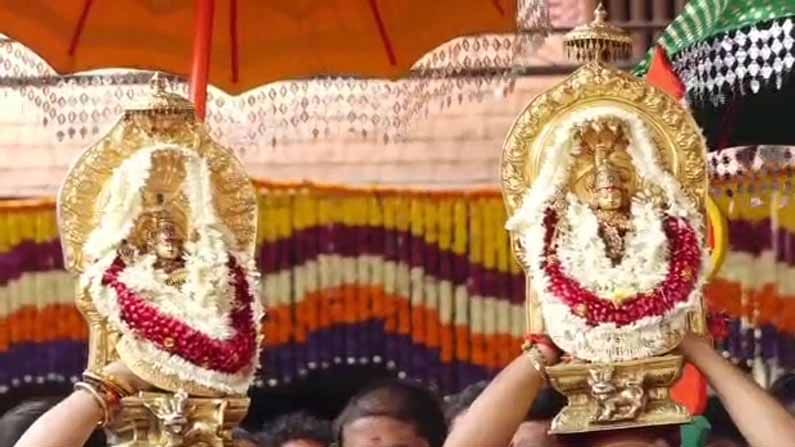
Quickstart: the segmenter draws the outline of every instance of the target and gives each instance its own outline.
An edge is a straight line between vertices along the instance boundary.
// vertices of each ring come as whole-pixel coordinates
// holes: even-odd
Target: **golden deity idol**
[[[569,403],[551,423],[554,434],[687,422],[691,418],[686,409],[670,399],[669,389],[681,372],[683,358],[674,351],[687,332],[703,333],[705,316],[702,290],[711,266],[705,240],[707,185],[704,141],[694,119],[673,97],[607,64],[614,58],[628,54],[631,40],[627,34],[607,23],[600,7],[593,23],[577,28],[565,38],[568,51],[586,63],[564,81],[532,100],[515,122],[506,139],[501,166],[501,180],[514,252],[527,274],[528,329],[531,335],[547,335],[566,355],[562,364],[546,369],[552,385],[568,397]]]
[[[580,139],[583,145],[583,149],[589,150],[593,155],[594,176],[592,189],[593,195],[592,205],[599,223],[600,234],[606,245],[608,256],[615,265],[620,261],[624,253],[624,238],[631,228],[629,217],[629,196],[630,192],[617,167],[610,158],[624,155],[620,153],[626,149],[627,141],[621,121],[608,119],[591,123],[580,130]]]
[[[103,377],[104,367],[117,360],[122,362],[134,373],[157,389],[123,397],[119,414],[106,425],[111,445],[130,446],[231,445],[231,430],[244,416],[248,407],[247,391],[258,365],[261,311],[256,267],[253,262],[257,206],[255,191],[242,166],[231,153],[211,140],[205,127],[196,120],[192,103],[166,91],[163,82],[155,82],[152,97],[144,104],[129,109],[105,137],[85,151],[70,170],[58,198],[59,223],[67,268],[79,276],[76,302],[90,325],[89,360],[85,377],[112,384],[112,377]]]

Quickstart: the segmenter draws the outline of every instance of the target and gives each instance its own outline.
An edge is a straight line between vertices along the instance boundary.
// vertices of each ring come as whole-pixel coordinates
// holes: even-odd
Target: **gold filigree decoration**
[[[232,250],[253,254],[256,240],[256,197],[254,187],[241,164],[230,152],[213,141],[210,137],[205,126],[195,119],[193,109],[184,98],[163,91],[158,88],[148,105],[129,109],[105,137],[82,153],[67,175],[58,197],[58,217],[66,268],[74,272],[83,272],[87,260],[83,259],[82,249],[90,233],[98,223],[100,208],[95,203],[113,172],[126,159],[140,149],[156,145],[173,145],[196,152],[208,162],[214,189],[213,204],[220,219],[234,236]]]
[[[632,420],[638,417],[645,408],[648,400],[644,387],[645,372],[640,370],[617,381],[614,379],[616,367],[612,365],[598,365],[589,370],[588,384],[590,388],[590,394],[597,404],[597,409],[590,422],[601,423],[607,423],[619,421]]]
[[[518,210],[544,159],[544,142],[551,136],[556,122],[562,121],[573,111],[594,106],[613,106],[635,114],[644,120],[649,128],[652,141],[658,149],[658,157],[661,167],[675,176],[680,183],[683,192],[700,210],[704,210],[707,192],[706,159],[706,144],[694,119],[676,100],[660,90],[629,74],[599,63],[590,63],[581,67],[563,81],[533,99],[516,119],[504,142],[500,165],[500,179],[503,198],[509,217]],[[584,202],[590,202],[590,186],[594,175],[592,157],[575,157],[569,186]],[[537,317],[538,305],[532,302],[527,304],[528,330],[534,333],[545,332],[541,319]],[[528,272],[528,261],[520,240],[512,232],[511,237],[512,251],[519,264]],[[639,184],[632,186],[632,192],[641,189],[655,193],[657,186],[638,180]]]
[[[702,210],[707,190],[705,143],[698,127],[691,115],[671,97],[641,80],[614,68],[592,62],[580,68],[565,80],[532,100],[517,119],[509,132],[503,147],[500,172],[501,185],[506,206],[510,216],[520,207],[523,199],[544,159],[543,143],[557,122],[576,109],[604,105],[614,106],[638,115],[649,125],[654,140],[658,145],[660,163],[680,181],[684,192]]]
[[[571,363],[558,365],[546,368],[552,386],[568,398],[568,404],[552,421],[551,432],[561,434],[646,426],[687,423],[691,419],[687,409],[671,400],[669,387],[680,377],[683,358],[677,354],[660,357],[608,364]]]
[[[113,435],[114,445],[164,447],[189,446],[233,447],[232,431],[245,417],[250,401],[246,398],[200,398],[190,397],[184,392],[171,393],[144,392],[123,399],[121,413],[115,418],[107,429]]]
[[[606,22],[604,10],[599,8],[595,22],[576,29],[564,39],[567,46],[577,59],[589,61],[562,82],[533,99],[515,121],[503,145],[500,176],[504,200],[509,216],[514,216],[546,163],[557,161],[551,152],[561,144],[560,137],[572,145],[568,177],[562,191],[541,191],[553,194],[572,192],[584,203],[590,204],[598,220],[600,237],[606,240],[608,255],[614,263],[623,256],[623,234],[631,230],[623,219],[628,210],[627,197],[640,196],[659,206],[671,196],[670,185],[652,185],[657,173],[640,171],[650,161],[673,177],[684,195],[695,205],[697,213],[704,216],[707,187],[705,142],[693,117],[672,97],[643,81],[604,63],[626,53],[631,41],[626,33]],[[574,358],[547,369],[551,385],[566,396],[569,403],[552,422],[552,433],[572,433],[687,422],[690,417],[686,409],[670,400],[669,389],[681,372],[682,356],[667,355],[603,364],[588,363]],[[668,353],[679,343],[687,326],[685,316],[678,315],[647,331],[641,330],[619,332],[608,327],[603,331],[589,334],[576,349],[603,350],[606,358],[638,358],[632,352]],[[542,305],[528,286],[526,306],[529,333],[548,333],[555,340],[569,342],[577,336],[570,326],[542,319]],[[653,160],[633,161],[629,145],[635,133],[642,136],[644,149],[653,149]],[[513,252],[525,271],[529,273],[528,253],[517,231],[511,233]],[[559,129],[570,129],[573,123],[576,127],[571,135],[559,135]],[[554,195],[551,206],[557,209],[563,198]],[[625,124],[632,126],[633,136],[626,133]],[[589,121],[571,122],[575,115]],[[618,295],[614,305],[622,305]]]
[[[564,36],[564,46],[568,56],[572,59],[582,62],[590,62],[594,61],[607,62],[628,58],[631,54],[633,40],[629,33],[622,29],[609,23],[607,19],[607,13],[602,3],[600,3],[594,13],[594,19],[591,23],[578,26]]]

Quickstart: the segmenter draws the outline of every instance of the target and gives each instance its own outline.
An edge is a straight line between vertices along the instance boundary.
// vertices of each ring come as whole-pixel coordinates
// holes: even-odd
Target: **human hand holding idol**
[[[711,266],[705,239],[707,189],[705,144],[693,117],[674,99],[646,83],[608,65],[609,60],[627,53],[631,39],[622,31],[606,23],[600,10],[594,23],[576,29],[566,38],[568,50],[586,63],[563,82],[533,99],[512,127],[504,147],[501,175],[514,251],[528,276],[528,326],[531,338],[546,336],[565,353],[563,363],[545,368],[551,384],[570,400],[551,426],[555,434],[688,422],[689,411],[670,399],[669,388],[681,373],[683,358],[674,351],[688,332],[704,333],[703,287]]]

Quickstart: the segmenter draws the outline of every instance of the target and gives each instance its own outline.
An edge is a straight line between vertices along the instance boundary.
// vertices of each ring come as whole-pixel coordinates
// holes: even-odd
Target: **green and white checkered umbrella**
[[[754,94],[765,88],[780,89],[795,65],[795,0],[691,0],[680,15],[664,30],[657,42],[669,59],[674,73],[684,85],[690,104],[708,101],[715,105],[723,103],[735,95]],[[652,65],[654,49],[635,70],[635,74],[641,76],[646,75]]]

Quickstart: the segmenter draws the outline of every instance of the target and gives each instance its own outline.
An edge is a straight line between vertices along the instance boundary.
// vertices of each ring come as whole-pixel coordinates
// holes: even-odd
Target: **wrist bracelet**
[[[131,386],[127,385],[111,376],[104,376],[86,370],[83,374],[83,381],[76,383],[74,388],[85,391],[91,395],[103,411],[103,417],[99,424],[100,427],[104,427],[111,421],[119,407],[123,398],[134,393]]]
[[[525,354],[528,358],[532,366],[539,374],[541,378],[544,383],[548,383],[548,376],[546,372],[546,360],[543,354],[536,345],[531,345],[523,349]]]
[[[75,390],[82,390],[88,393],[94,400],[102,411],[102,419],[98,423],[98,427],[104,427],[112,420],[112,415],[111,406],[118,406],[119,401],[107,393],[105,395],[96,387],[89,383],[81,381],[76,383],[74,386]]]
[[[553,351],[561,355],[561,351],[547,335],[543,334],[527,334],[524,338],[523,349],[525,349],[525,346],[537,345],[541,345],[546,347],[552,351]]]
[[[126,382],[111,374],[99,374],[89,371],[85,371],[83,374],[83,379],[109,388],[121,397],[126,397],[135,394],[136,392],[135,388]]]

